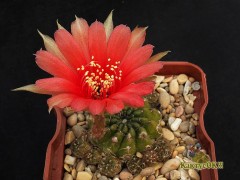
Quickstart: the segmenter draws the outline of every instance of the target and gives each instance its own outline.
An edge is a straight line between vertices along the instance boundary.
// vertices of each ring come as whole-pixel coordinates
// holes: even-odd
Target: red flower
[[[136,107],[140,107],[144,105],[143,96],[152,92],[155,84],[151,81],[137,82],[152,75],[162,67],[161,62],[149,61],[151,55],[153,50],[153,45],[143,45],[145,38],[145,32],[146,28],[136,28],[131,32],[128,26],[122,25],[116,26],[113,30],[112,19],[112,12],[104,23],[96,21],[89,26],[87,22],[81,18],[77,18],[71,25],[71,34],[61,26],[54,34],[55,41],[49,37],[40,33],[43,38],[46,50],[41,50],[36,53],[36,62],[39,67],[54,77],[37,80],[35,84],[16,89],[17,90],[26,90],[38,93],[49,94],[53,96],[47,100],[50,109],[55,106],[62,108],[70,105],[75,111],[88,110],[95,115],[106,111],[112,114],[121,111],[125,105]]]

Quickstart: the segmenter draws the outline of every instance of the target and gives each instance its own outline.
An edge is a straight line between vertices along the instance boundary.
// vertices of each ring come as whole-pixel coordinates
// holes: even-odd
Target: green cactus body
[[[159,132],[158,128],[159,124],[159,120],[161,119],[161,115],[159,111],[155,109],[150,108],[149,105],[145,105],[145,107],[136,109],[134,108],[126,108],[118,114],[111,115],[109,114],[105,114],[105,122],[106,126],[105,129],[104,134],[101,139],[96,139],[92,138],[91,142],[103,150],[114,154],[118,157],[124,158],[132,155],[138,152],[144,151],[147,147],[152,145],[157,137],[159,136]]]
[[[126,164],[129,171],[133,174],[139,174],[143,168],[144,169],[146,166],[146,165],[142,158],[140,158],[134,155],[135,156],[133,156],[128,160]]]

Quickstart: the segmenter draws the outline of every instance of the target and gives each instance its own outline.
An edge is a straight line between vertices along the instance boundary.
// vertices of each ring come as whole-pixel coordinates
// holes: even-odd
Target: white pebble
[[[192,83],[192,86],[191,86],[193,90],[198,91],[201,87],[199,83],[200,82],[195,81],[197,82]]]
[[[175,121],[175,117],[170,117],[169,116],[168,121],[169,126],[171,126],[171,124]]]
[[[170,125],[172,126],[170,126],[173,131],[176,131],[179,127],[182,121],[182,119],[178,118],[174,119],[176,120]]]
[[[76,161],[76,157],[70,156],[71,155],[66,155],[64,160],[64,164],[65,163],[69,165],[74,165],[74,164]]]
[[[187,95],[189,92],[191,88],[191,82],[188,80],[187,80],[184,86],[183,95]]]

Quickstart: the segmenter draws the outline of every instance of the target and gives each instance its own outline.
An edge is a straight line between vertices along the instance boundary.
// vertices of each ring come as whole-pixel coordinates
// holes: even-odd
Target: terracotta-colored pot
[[[214,144],[208,135],[205,129],[203,115],[208,102],[208,97],[206,79],[204,72],[197,66],[193,64],[186,62],[163,62],[163,67],[158,74],[165,75],[171,75],[183,73],[193,77],[200,82],[201,86],[200,90],[195,92],[194,94],[197,98],[194,105],[195,112],[199,113],[199,121],[200,125],[197,128],[197,137],[204,148],[210,156],[212,161],[216,161],[215,150]],[[53,137],[49,143],[47,148],[45,165],[44,172],[44,180],[61,180],[63,176],[63,171],[64,149],[64,138],[66,127],[66,120],[62,113],[61,109],[55,108],[57,119],[57,124],[56,131]],[[217,169],[203,169],[200,174],[202,180],[218,180],[218,173]]]

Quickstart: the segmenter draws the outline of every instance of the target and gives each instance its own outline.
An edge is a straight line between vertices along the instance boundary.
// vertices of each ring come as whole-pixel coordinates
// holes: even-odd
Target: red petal
[[[146,95],[151,93],[153,91],[154,87],[154,82],[140,82],[142,83],[135,84],[131,84],[121,89],[119,92],[123,92],[134,93],[140,96]]]
[[[109,99],[109,98],[105,101],[107,101],[106,107],[106,111],[110,113],[110,114],[114,114],[120,112],[124,107],[124,105],[122,101],[121,100],[117,100]]]
[[[57,95],[56,95],[52,97],[47,100],[47,103],[49,107],[49,111],[51,111],[51,109],[55,106],[60,107],[58,108],[63,108],[69,106],[73,100],[75,97],[76,99],[76,96],[71,94],[59,94]]]
[[[104,60],[106,60],[106,49],[107,51],[106,35],[105,30],[103,24],[97,21],[93,23],[92,23],[89,29],[89,49],[91,58],[93,56],[94,56],[94,60],[101,62]]]
[[[134,51],[142,46],[145,40],[146,32],[146,28],[138,27],[137,27],[132,31],[131,37],[128,48],[127,54],[128,54]]]
[[[124,58],[119,68],[123,71],[125,76],[131,71],[139,67],[145,63],[150,57],[153,51],[153,46],[151,45],[146,45],[140,48],[139,48],[125,57]]]
[[[152,75],[156,72],[157,72],[161,69],[162,65],[162,63],[160,62],[156,62],[152,63],[146,64],[134,70],[125,77],[123,83],[121,84],[122,86],[123,87],[129,84],[137,81]]]
[[[89,28],[88,24],[86,20],[81,18],[76,18],[76,19],[71,25],[71,32],[74,38],[81,48],[82,55],[87,62],[90,61],[90,57],[88,47],[88,32]]]
[[[89,107],[89,101],[90,103],[89,99],[80,98],[76,98],[76,100],[75,98],[71,104],[71,107],[76,111],[81,111],[85,109],[87,109],[88,105]]]
[[[108,42],[108,47],[107,54],[108,54],[107,58],[109,58],[113,60],[118,61],[122,59],[126,52],[130,38],[131,34],[130,28],[124,25],[120,25],[116,27],[115,27],[112,33],[111,34],[110,38]]]
[[[69,32],[64,29],[60,29],[56,31],[54,35],[55,39],[56,42],[59,48],[68,61],[74,68],[78,68],[82,65],[87,64],[87,62],[84,56],[80,47]]]
[[[50,74],[54,76],[70,80],[71,81],[77,82],[78,77],[66,64],[56,57],[50,53],[46,51],[41,50],[36,53],[36,62],[39,67]]]
[[[101,114],[104,110],[106,105],[106,101],[104,100],[91,100],[90,103],[89,107],[89,111],[94,115]]]
[[[65,79],[59,78],[44,78],[46,79],[41,79],[36,81],[36,86],[44,90],[46,90],[52,93],[69,93],[80,94],[80,88],[76,86],[76,85],[69,81]]]
[[[139,96],[137,94],[125,92],[120,92],[118,93],[113,94],[109,97],[112,99],[122,100],[124,103],[134,107],[140,107],[144,106],[144,100]]]

